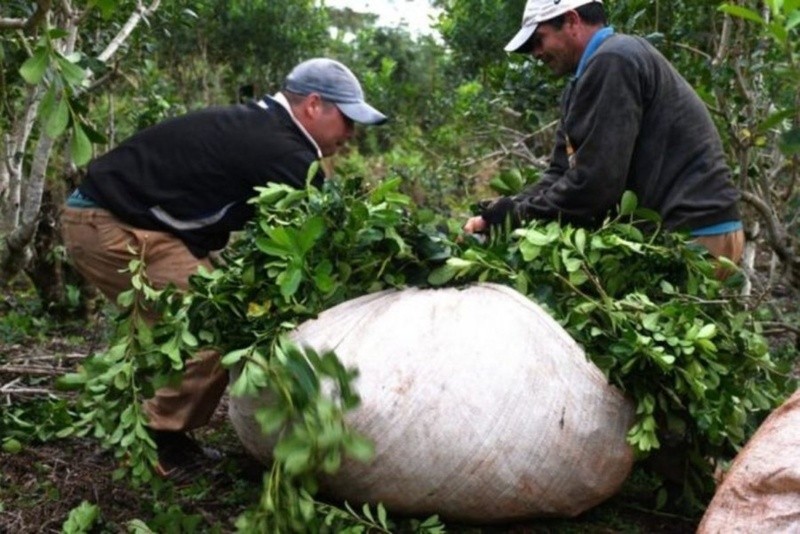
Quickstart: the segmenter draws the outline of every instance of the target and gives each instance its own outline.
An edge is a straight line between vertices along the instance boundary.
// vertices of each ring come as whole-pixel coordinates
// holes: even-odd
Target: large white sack
[[[482,284],[460,289],[385,291],[340,304],[298,327],[294,340],[320,351],[332,349],[347,366],[357,366],[361,374],[355,383],[363,403],[346,417],[349,425],[375,442],[376,456],[369,465],[353,461],[345,462],[340,472],[322,482],[328,496],[352,502],[382,502],[390,511],[420,516],[435,513],[449,519],[473,522],[509,521],[540,516],[574,516],[615,494],[631,470],[634,454],[625,439],[634,417],[633,404],[611,385],[575,342],[543,309],[512,289],[494,284]],[[246,450],[267,464],[270,460],[273,441],[262,436],[252,414],[269,401],[265,398],[231,398],[230,418]]]
[[[766,419],[736,458],[706,511],[698,530],[702,534],[733,533],[800,533],[800,390]]]

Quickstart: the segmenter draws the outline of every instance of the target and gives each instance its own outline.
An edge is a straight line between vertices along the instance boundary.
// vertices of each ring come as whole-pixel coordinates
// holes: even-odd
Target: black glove
[[[481,217],[491,226],[505,225],[506,220],[510,221],[511,227],[514,228],[520,226],[520,221],[516,211],[514,201],[508,197],[502,197],[492,200],[485,200],[478,203]]]

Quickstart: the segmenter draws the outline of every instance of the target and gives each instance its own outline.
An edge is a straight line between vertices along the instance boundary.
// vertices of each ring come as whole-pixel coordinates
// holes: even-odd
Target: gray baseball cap
[[[343,63],[327,58],[315,58],[300,63],[289,73],[284,82],[283,89],[290,92],[302,95],[317,93],[325,100],[334,103],[344,115],[358,123],[374,125],[381,124],[387,121],[387,117],[365,101],[363,91],[359,82],[355,76]]]

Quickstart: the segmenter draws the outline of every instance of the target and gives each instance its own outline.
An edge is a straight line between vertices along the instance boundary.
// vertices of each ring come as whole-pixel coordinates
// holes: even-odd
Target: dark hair
[[[590,25],[606,25],[607,22],[603,4],[599,2],[592,2],[576,8],[575,10],[583,21]],[[552,26],[556,29],[561,29],[565,21],[565,13],[552,19],[539,23],[542,25],[548,25]]]
[[[300,104],[308,95],[304,95],[286,90],[287,89],[282,89],[281,91],[291,106],[296,106]],[[321,97],[322,104],[326,109],[336,104]]]
[[[300,94],[288,91],[286,89],[282,89],[281,91],[290,105],[298,105],[305,99],[307,95],[300,95]]]

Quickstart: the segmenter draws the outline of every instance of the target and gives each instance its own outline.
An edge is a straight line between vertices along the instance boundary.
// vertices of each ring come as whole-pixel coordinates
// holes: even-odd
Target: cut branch
[[[732,18],[726,14],[723,19],[723,25],[720,37],[720,40],[715,57],[712,61],[712,66],[716,67],[723,64],[728,55],[728,51],[730,46],[732,22]]]
[[[51,8],[52,0],[38,0],[36,10],[32,13],[30,17],[26,19],[22,18],[0,18],[0,30],[18,29],[22,29],[28,32],[39,25]]]
[[[56,376],[64,374],[68,369],[58,369],[50,367],[15,365],[4,365],[0,367],[0,373],[19,374],[34,376]]]
[[[105,63],[114,55],[144,17],[145,18],[157,10],[160,4],[160,0],[153,0],[149,7],[144,7],[143,3],[139,2],[136,9],[131,14],[125,24],[114,38],[103,51],[99,54],[98,59]]]
[[[796,285],[800,282],[800,262],[798,262],[793,247],[793,242],[785,233],[783,227],[773,211],[763,199],[748,191],[742,191],[742,198],[756,209],[766,224],[767,228],[767,239],[768,243],[774,252],[785,266],[789,269],[793,279],[791,284]]]

